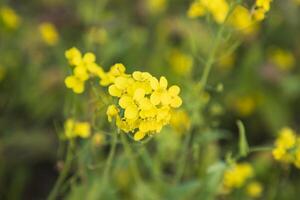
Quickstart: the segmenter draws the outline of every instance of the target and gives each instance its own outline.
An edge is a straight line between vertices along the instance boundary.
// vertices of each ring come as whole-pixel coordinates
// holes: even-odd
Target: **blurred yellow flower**
[[[148,11],[152,14],[157,14],[162,12],[165,11],[167,4],[167,0],[146,0],[146,3]]]
[[[254,198],[259,198],[261,196],[263,189],[263,188],[262,184],[256,181],[252,181],[254,182],[251,182],[247,185],[246,190],[248,196]]]
[[[185,76],[190,74],[192,70],[193,64],[193,57],[189,55],[185,54],[177,49],[173,49],[170,54],[168,58],[168,61],[173,70],[178,74],[181,75]]]
[[[194,18],[203,16],[208,13],[209,14],[211,14],[216,22],[220,24],[224,22],[225,19],[228,12],[229,8],[228,4],[226,0],[195,0],[191,5],[187,13],[190,18]]]
[[[87,35],[87,39],[91,42],[97,44],[101,44],[99,45],[105,44],[108,40],[108,34],[106,29],[102,28],[93,27],[88,31]]]
[[[99,133],[95,133],[92,138],[92,143],[94,147],[98,147],[102,145],[104,142],[105,138],[103,134],[98,132]]]
[[[251,115],[254,111],[256,107],[256,102],[253,96],[245,95],[247,96],[243,96],[237,97],[233,100],[233,107],[238,114],[242,116],[247,116]]]
[[[181,109],[181,110],[176,111],[172,112],[172,113],[171,117],[170,122],[171,127],[175,129],[178,133],[184,133],[189,130],[190,126],[191,126],[191,122],[188,113],[186,111]]]
[[[80,122],[73,120],[75,119],[70,118],[68,119],[67,119],[64,125],[65,131],[66,132],[64,132],[67,139],[70,139],[78,137],[84,138],[88,138],[89,137],[91,132],[90,128],[90,124],[87,122]]]
[[[233,54],[226,55],[222,55],[221,54],[220,59],[218,63],[219,64],[218,66],[221,70],[226,71],[227,71],[233,68],[236,60],[236,54],[232,53]]]
[[[11,8],[7,6],[4,6],[0,8],[0,16],[2,20],[2,21],[6,27],[13,29],[15,29],[19,27],[21,20],[20,18],[15,11]]]
[[[52,46],[56,45],[59,39],[59,35],[55,26],[55,25],[49,22],[44,22],[40,24],[38,28],[39,28],[39,31],[43,40],[47,45]]]
[[[264,19],[265,18],[265,14],[270,10],[270,2],[271,4],[272,0],[256,0],[255,7],[255,8],[253,12],[253,16],[255,20],[260,21]]]
[[[269,61],[274,64],[278,69],[283,71],[287,71],[293,68],[295,64],[295,59],[294,55],[290,52],[289,51],[278,48],[271,48],[269,51]]]
[[[230,191],[233,189],[242,187],[246,182],[249,179],[254,175],[253,169],[251,165],[247,163],[238,163],[240,164],[235,164],[225,171],[223,181],[223,185],[226,190]]]

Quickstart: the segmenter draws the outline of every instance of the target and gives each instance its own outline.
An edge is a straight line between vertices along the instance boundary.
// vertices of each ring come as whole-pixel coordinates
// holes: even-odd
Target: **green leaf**
[[[243,125],[242,121],[238,120],[237,123],[238,128],[239,132],[239,156],[242,157],[246,157],[248,155],[249,151],[249,147],[246,136],[245,129],[244,125]]]

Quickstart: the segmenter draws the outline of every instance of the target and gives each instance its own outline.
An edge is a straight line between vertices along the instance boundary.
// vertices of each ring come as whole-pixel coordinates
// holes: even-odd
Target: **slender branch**
[[[59,193],[59,191],[68,174],[71,167],[72,159],[73,161],[72,146],[70,141],[68,144],[67,153],[64,166],[54,186],[47,199],[48,200],[55,200]]]

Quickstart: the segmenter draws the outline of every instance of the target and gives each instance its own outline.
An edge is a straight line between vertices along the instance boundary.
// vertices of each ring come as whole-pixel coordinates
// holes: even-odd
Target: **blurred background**
[[[222,149],[229,149],[237,144],[237,129],[235,123],[236,119],[242,119],[246,127],[249,143],[253,146],[267,144],[271,145],[279,129],[287,125],[300,132],[300,71],[299,67],[300,53],[300,0],[274,1],[265,20],[250,32],[234,31],[228,41],[218,49],[217,61],[209,77],[208,92],[203,94],[196,102],[191,92],[203,69],[203,60],[206,60],[211,44],[214,40],[217,26],[208,19],[189,19],[186,14],[191,2],[184,0],[87,0],[83,1],[47,0],[20,1],[16,0],[1,0],[0,5],[0,199],[45,199],[58,175],[59,163],[59,131],[63,129],[63,123],[71,114],[82,119],[88,118],[85,108],[80,108],[74,113],[70,107],[71,102],[83,103],[88,101],[88,93],[78,97],[65,87],[64,78],[71,72],[64,55],[65,50],[75,46],[85,52],[90,51],[96,54],[98,63],[106,70],[114,63],[122,62],[130,73],[136,70],[147,71],[156,76],[165,75],[170,82],[178,84],[182,89],[185,110],[189,115],[182,118],[193,125],[214,127],[227,136],[201,152],[200,155],[214,154],[213,158],[225,156]],[[269,155],[262,153],[251,158],[257,171],[257,175],[268,192],[268,187],[272,187],[276,175],[286,172],[273,167],[274,163]],[[300,185],[300,170],[292,169],[289,175],[285,175],[283,194],[279,194],[278,199],[297,199]],[[197,115],[192,111],[200,107],[206,115]],[[165,144],[167,149],[176,146],[176,141],[170,140],[170,144]],[[245,1],[250,6],[254,1]],[[211,162],[202,160],[203,164]],[[168,134],[168,129],[162,135]],[[104,115],[102,120],[107,121]]]

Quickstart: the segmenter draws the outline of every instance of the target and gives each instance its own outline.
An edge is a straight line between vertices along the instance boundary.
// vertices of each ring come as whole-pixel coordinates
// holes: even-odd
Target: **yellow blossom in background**
[[[43,40],[47,45],[52,46],[56,45],[59,39],[59,36],[56,28],[53,23],[48,22],[44,22],[40,24],[38,28],[39,28],[39,31]]]
[[[236,59],[236,54],[232,53],[228,55],[221,55],[218,64],[219,69],[224,70],[222,71],[227,71],[231,70],[234,66]]]
[[[256,106],[256,101],[254,97],[252,96],[246,95],[248,96],[243,96],[237,97],[233,100],[232,105],[234,109],[239,115],[244,116],[248,116],[252,114],[255,110]]]
[[[192,3],[187,13],[190,18],[194,18],[203,16],[206,14],[211,14],[215,21],[220,24],[224,22],[225,19],[228,12],[229,8],[228,4],[226,0],[196,0],[196,1]]]
[[[20,18],[15,11],[11,8],[7,6],[2,6],[4,7],[0,7],[0,21],[2,21],[6,27],[13,29],[15,29],[19,27],[21,20]]]
[[[256,32],[257,30],[257,26],[255,22],[252,18],[250,11],[246,8],[240,5],[238,5],[234,10],[230,17],[229,18],[229,24],[238,30],[245,34],[252,34]]]
[[[226,190],[230,191],[233,189],[239,188],[243,186],[249,178],[250,179],[254,174],[253,169],[251,165],[247,163],[238,163],[240,164],[235,164],[225,171],[223,181],[223,186]]]
[[[169,64],[174,71],[175,72],[180,75],[184,75],[182,76],[188,75],[191,73],[193,65],[193,57],[182,52],[176,49],[173,49],[170,53],[168,60]]]
[[[290,52],[279,48],[272,48],[269,50],[269,54],[268,58],[271,63],[275,64],[275,65],[279,70],[283,71],[287,71],[293,68],[295,64],[295,59],[294,55]]]
[[[93,146],[97,147],[101,146],[104,142],[105,138],[103,134],[101,133],[95,133],[92,138],[92,142]]]
[[[255,20],[260,21],[264,19],[266,14],[270,9],[270,5],[272,1],[273,0],[256,0],[255,7],[253,12],[253,16]]]
[[[274,159],[286,163],[293,163],[298,167],[299,162],[298,158],[300,149],[300,143],[299,139],[296,134],[293,130],[287,127],[283,127],[279,132],[279,135],[275,142],[275,146],[272,152]]]
[[[87,35],[88,39],[91,43],[99,44],[100,45],[105,44],[108,40],[108,34],[106,29],[102,28],[93,27],[88,31]]]
[[[256,181],[252,181],[254,182],[251,182],[247,185],[246,190],[247,195],[250,197],[255,198],[259,198],[261,196],[263,189],[263,188],[262,184]]]
[[[175,129],[178,133],[184,134],[187,130],[188,131],[191,125],[191,122],[189,116],[187,112],[183,110],[177,110],[179,111],[174,111],[171,116],[170,123],[171,127]]]
[[[152,14],[157,14],[162,12],[166,9],[167,5],[167,0],[146,0],[146,3],[148,11]]]
[[[66,138],[70,139],[78,137],[84,138],[88,138],[90,136],[91,132],[90,124],[87,122],[83,122],[75,121],[74,119],[70,118],[68,119],[67,119],[64,125],[65,133]]]

